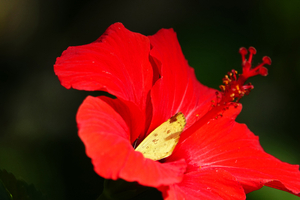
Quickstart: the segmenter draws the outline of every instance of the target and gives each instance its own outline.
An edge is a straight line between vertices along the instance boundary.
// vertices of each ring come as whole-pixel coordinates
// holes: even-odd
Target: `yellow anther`
[[[220,85],[219,88],[223,91],[225,91],[225,86],[224,85]]]

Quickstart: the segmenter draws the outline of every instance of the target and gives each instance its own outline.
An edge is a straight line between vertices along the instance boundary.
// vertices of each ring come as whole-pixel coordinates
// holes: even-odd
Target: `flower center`
[[[251,83],[245,83],[247,79],[253,76],[260,75],[265,76],[268,74],[268,70],[264,66],[265,64],[270,65],[272,60],[267,56],[263,56],[262,63],[253,68],[252,67],[252,58],[256,53],[256,49],[253,47],[249,47],[249,53],[248,61],[245,57],[248,53],[246,48],[243,47],[238,50],[242,57],[242,74],[238,75],[238,73],[236,70],[232,70],[222,79],[223,83],[220,87],[221,91],[216,91],[216,100],[212,100],[212,109],[210,110],[193,125],[190,129],[198,129],[204,124],[208,122],[212,119],[217,119],[218,117],[222,117],[224,112],[231,106],[235,107],[239,106],[238,102],[244,95],[248,95],[254,87]]]

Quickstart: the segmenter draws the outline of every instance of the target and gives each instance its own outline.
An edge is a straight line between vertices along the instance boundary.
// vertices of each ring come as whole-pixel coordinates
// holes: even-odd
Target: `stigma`
[[[186,133],[184,137],[188,137],[192,133],[197,130],[205,124],[209,124],[211,120],[216,120],[221,117],[223,117],[224,113],[231,107],[237,108],[240,105],[239,102],[242,97],[249,94],[254,87],[250,82],[246,83],[247,80],[251,77],[258,75],[266,76],[268,74],[268,70],[263,65],[271,65],[271,60],[268,56],[264,56],[261,63],[254,67],[252,67],[252,58],[256,53],[256,49],[253,47],[249,47],[249,50],[243,47],[239,49],[242,59],[242,74],[238,74],[237,70],[232,70],[228,72],[222,80],[223,85],[220,85],[220,91],[215,92],[216,96],[212,102],[211,108],[207,112],[207,113],[200,117],[196,113],[196,117],[199,117],[193,125],[188,129],[190,133]],[[248,60],[246,57],[249,51]]]
[[[243,47],[238,50],[241,55],[242,59],[242,74],[238,74],[237,70],[231,70],[222,80],[223,84],[220,87],[221,92],[216,92],[216,100],[213,106],[226,106],[233,105],[237,106],[237,104],[243,96],[248,95],[254,87],[250,82],[246,83],[249,78],[258,75],[267,76],[268,72],[267,68],[263,65],[271,65],[271,59],[267,56],[263,56],[262,63],[252,68],[252,58],[256,53],[256,49],[253,47],[249,47],[248,52],[246,48]],[[246,57],[248,53],[249,50],[249,56],[247,60]]]

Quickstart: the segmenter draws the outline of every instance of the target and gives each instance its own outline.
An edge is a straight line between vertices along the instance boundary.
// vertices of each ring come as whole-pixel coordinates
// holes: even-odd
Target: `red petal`
[[[164,200],[180,200],[184,199],[191,200],[197,200],[201,199],[206,200],[242,200],[246,198],[244,191],[242,187],[232,175],[224,170],[215,170],[206,169],[195,172],[191,172],[185,175],[181,183],[172,185],[168,187],[162,187],[159,189],[163,192]]]
[[[147,113],[141,111],[139,107],[135,104],[129,101],[121,101],[118,99],[114,99],[104,96],[102,96],[98,98],[100,98],[112,107],[123,119],[126,123],[129,128],[130,135],[130,139],[131,145],[139,136],[143,138],[143,133],[145,133],[145,129],[146,125],[145,124]]]
[[[287,191],[294,194],[300,194],[300,174],[298,166],[285,163],[266,153],[259,144],[258,137],[253,134],[244,124],[240,124],[234,121],[236,115],[238,114],[239,110],[232,107],[229,110],[225,111],[223,117],[216,120],[212,120],[203,126],[197,131],[178,145],[174,152],[170,161],[179,157],[181,158],[185,158],[189,165],[188,170],[195,170],[201,167],[201,169],[210,168],[219,169],[223,169],[231,173],[243,186],[246,192],[247,193],[260,188],[264,185]]]
[[[173,162],[163,164],[149,159],[145,159],[141,153],[134,150],[129,139],[129,130],[126,124],[119,114],[108,104],[100,98],[92,97],[88,96],[83,102],[78,111],[77,120],[79,131],[79,136],[85,145],[87,155],[91,158],[96,172],[101,176],[108,179],[116,179],[121,178],[127,181],[136,181],[143,185],[154,187],[176,183],[181,181],[186,168],[186,164],[184,160]]]
[[[144,109],[146,103],[146,99],[153,82],[153,70],[149,60],[150,45],[148,37],[129,31],[120,23],[115,23],[109,27],[103,35],[97,40],[90,44],[74,47],[70,47],[65,51],[63,52],[61,57],[57,58],[54,68],[56,74],[59,78],[62,85],[68,89],[72,87],[76,89],[93,91],[98,90],[106,91],[124,100],[131,101],[135,103]]]
[[[206,113],[211,105],[211,101],[215,96],[215,90],[209,88],[199,83],[196,78],[194,73],[194,69],[189,66],[183,55],[175,33],[172,29],[162,29],[152,36],[149,36],[152,47],[151,51],[151,55],[154,59],[156,64],[160,70],[161,77],[155,84],[151,92],[151,95],[153,107],[153,120],[150,129],[151,131],[176,113],[180,111],[187,117],[187,127],[189,127],[196,119]]]

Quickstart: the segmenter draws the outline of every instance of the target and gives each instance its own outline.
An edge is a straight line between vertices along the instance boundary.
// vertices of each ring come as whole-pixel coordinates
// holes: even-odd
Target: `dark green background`
[[[251,80],[255,87],[250,96],[242,99],[243,111],[237,120],[248,125],[255,134],[260,136],[261,144],[267,152],[289,163],[300,164],[299,147],[299,111],[300,41],[300,1],[296,0],[214,1],[166,0],[127,0],[106,1],[88,0],[84,1],[74,0],[0,0],[0,124],[0,168],[4,168],[37,187],[51,199],[95,199],[100,193],[102,180],[94,173],[89,159],[85,156],[84,147],[77,135],[75,116],[78,106],[88,94],[96,95],[100,93],[71,90],[67,90],[61,86],[53,71],[55,60],[67,47],[89,43],[95,40],[114,22],[121,22],[129,29],[146,35],[153,34],[161,28],[174,28],[178,35],[183,51],[191,66],[195,68],[198,78],[203,84],[216,88],[221,84],[221,80],[225,73],[233,68],[239,70],[241,61],[237,50],[242,46],[254,46],[259,51],[254,60],[255,64],[259,63],[264,55],[271,56],[273,63],[267,77],[256,77]],[[290,194],[273,189],[265,188],[248,195],[248,199],[268,199],[277,200],[298,198]]]

